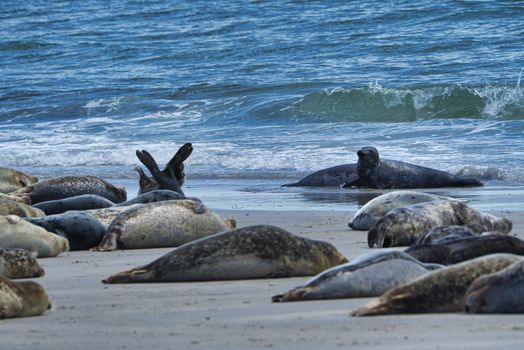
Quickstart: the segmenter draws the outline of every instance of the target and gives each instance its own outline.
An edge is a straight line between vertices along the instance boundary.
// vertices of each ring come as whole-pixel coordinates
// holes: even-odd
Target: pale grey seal
[[[322,272],[313,278],[304,285],[294,288],[287,292],[272,297],[273,302],[303,301],[308,300],[340,298],[353,298],[378,296],[399,285],[410,281],[431,271],[443,267],[442,265],[421,263],[409,255],[399,251],[382,250],[363,255],[348,263],[336,266]]]
[[[329,268],[348,261],[331,243],[298,237],[278,227],[267,225],[256,225],[217,234],[184,244],[167,254],[147,265],[112,275],[102,282],[109,283],[181,282],[188,281],[234,280],[240,279],[269,278],[313,275]]]
[[[23,217],[38,217],[46,215],[42,210],[38,209],[26,204],[9,199],[5,197],[0,197],[0,215],[17,215]]]
[[[38,178],[35,176],[23,173],[14,169],[0,167],[0,193],[9,193],[33,184],[37,182]]]

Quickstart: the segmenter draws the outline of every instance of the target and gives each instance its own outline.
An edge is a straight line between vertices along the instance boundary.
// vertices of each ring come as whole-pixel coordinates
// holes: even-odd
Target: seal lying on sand
[[[46,215],[60,214],[72,210],[86,210],[104,208],[110,207],[114,205],[113,202],[101,196],[94,194],[85,194],[83,195],[42,202],[32,205],[36,208],[38,208],[44,211]]]
[[[25,204],[29,205],[31,204],[31,200],[30,197],[21,195],[20,196],[9,194],[0,193],[0,199],[8,199],[16,202]]]
[[[470,207],[465,203],[453,200],[451,201],[433,201],[402,208],[397,208],[390,211],[371,228],[368,233],[368,243],[369,247],[373,247],[376,243],[378,247],[401,246],[410,245],[414,243],[435,227],[453,225],[462,225],[467,226],[475,232],[480,233],[488,231],[498,231],[502,233],[507,233],[511,231],[512,227],[512,222],[505,218],[499,218],[490,214],[480,212]]]
[[[438,244],[462,239],[470,237],[478,236],[479,234],[475,233],[472,229],[466,226],[456,225],[449,225],[447,226],[438,226],[433,228],[427,233],[424,236],[420,237],[416,244],[421,245],[423,244],[426,245]]]
[[[234,221],[223,219],[209,209],[201,202],[190,200],[172,200],[141,205],[127,210],[117,215],[110,225],[100,245],[94,250],[105,251],[119,249],[137,249],[167,247],[175,247],[196,239],[234,228]]]
[[[356,172],[356,162],[351,164],[344,164],[320,170],[308,175],[302,179],[295,183],[284,184],[282,187],[319,186],[317,187],[334,186],[339,187],[346,183],[356,183],[358,180],[358,176]]]
[[[29,223],[17,216],[13,215],[7,216],[0,216],[0,247],[5,248],[20,248],[36,252],[39,258],[56,256],[62,252],[69,250],[68,240],[50,232],[36,225]]]
[[[46,273],[43,268],[41,268],[37,261],[37,254],[23,249],[6,249],[0,248],[0,274],[10,279],[27,278],[40,277]]]
[[[50,308],[52,307],[44,288],[40,285],[34,282],[29,281],[19,282],[12,281],[0,274],[0,319],[19,317],[33,316],[40,315]]]
[[[357,153],[359,159],[357,163],[358,185],[362,187],[384,189],[407,188],[422,188],[455,187],[480,186],[484,185],[479,180],[473,179],[465,179],[459,178],[447,172],[425,167],[415,165],[400,161],[380,159],[379,154],[376,148],[367,146],[360,149]],[[352,187],[357,185],[351,182],[344,185],[344,187]]]
[[[45,180],[19,190],[12,194],[26,195],[30,197],[33,204],[48,201],[77,196],[85,194],[95,194],[103,197],[113,202],[118,203],[125,201],[127,197],[125,189],[121,187],[117,187],[111,184],[106,181],[95,176],[85,175],[87,176],[66,176]]]
[[[404,207],[424,202],[428,202],[438,200],[454,200],[453,198],[421,192],[414,191],[400,190],[386,193],[375,198],[370,201],[354,214],[353,218],[349,221],[348,226],[355,230],[368,230],[389,211],[395,208]]]
[[[366,254],[348,263],[336,266],[320,273],[304,285],[295,288],[287,292],[272,297],[272,302],[302,301],[307,300],[341,298],[353,298],[379,296],[394,287],[412,280],[430,271],[443,267],[442,265],[421,263],[405,253],[398,251],[380,251]]]
[[[367,305],[352,312],[352,316],[368,316],[389,314],[446,312],[455,312],[464,310],[464,301],[466,290],[475,279],[481,276],[502,270],[513,263],[523,258],[518,256],[509,254],[493,254],[464,262],[447,268],[436,270],[407,283],[390,290],[378,298],[371,301]]]
[[[98,245],[106,232],[106,226],[90,215],[84,212],[76,211],[69,211],[64,213],[37,218],[29,218],[24,219],[49,231],[65,238],[69,241],[70,250],[87,250]]]
[[[11,199],[0,197],[0,215],[17,215],[23,217],[38,217],[46,215],[42,210],[33,207],[23,203],[11,200]]]
[[[135,204],[128,206],[115,206],[106,208],[87,210],[83,211],[92,216],[105,226],[108,227],[117,215],[131,208],[135,208],[144,204]]]
[[[408,248],[405,252],[421,262],[442,264],[446,265],[453,264],[481,256],[496,253],[509,253],[519,255],[524,255],[524,242],[517,237],[504,235],[490,235],[486,236],[480,236],[470,237],[458,240],[435,244],[414,245]]]
[[[492,274],[482,276],[478,278],[471,284],[466,293],[465,300],[465,311],[469,313],[524,313],[524,305],[523,301],[524,291],[524,260],[515,263],[500,271]]]
[[[221,233],[207,237],[185,244],[147,265],[115,274],[103,281],[107,283],[130,283],[228,280],[301,276],[313,275],[329,268],[348,261],[331,243],[298,237],[278,227],[266,225],[255,225]]]
[[[0,193],[7,193],[12,192],[35,183],[39,180],[37,177],[23,173],[14,169],[0,167]]]

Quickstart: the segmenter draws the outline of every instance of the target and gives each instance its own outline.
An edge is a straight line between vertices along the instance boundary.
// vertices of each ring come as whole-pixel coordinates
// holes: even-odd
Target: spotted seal
[[[502,233],[507,233],[511,231],[512,227],[512,223],[509,219],[503,218],[499,218],[493,215],[480,212],[472,208],[465,203],[452,200],[437,200],[439,201],[426,202],[402,208],[396,208],[390,211],[371,228],[368,233],[368,246],[372,248],[375,244],[379,247],[400,246],[410,245],[414,243],[433,228],[438,226],[459,225],[464,225],[470,227],[474,232],[481,233],[487,231],[498,231]]]
[[[524,313],[524,305],[522,301],[524,293],[524,260],[521,260],[495,273],[482,276],[473,281],[466,293],[465,298],[465,311],[469,313]]]
[[[429,244],[414,245],[408,248],[405,252],[420,261],[428,263],[435,263],[447,265],[453,264],[481,256],[496,253],[509,253],[519,255],[524,255],[524,241],[514,236],[502,235],[490,235],[486,236],[480,236],[468,237],[463,239],[428,245]]]
[[[30,223],[15,215],[10,215],[6,216],[0,216],[0,247],[7,249],[12,248],[20,248],[36,252],[39,258],[56,256],[62,252],[69,250],[68,240],[50,232],[36,225]]]
[[[31,281],[15,282],[1,275],[0,276],[0,319],[41,315],[47,310],[51,308],[51,304],[44,288],[39,284]]]
[[[458,225],[450,225],[446,226],[439,226],[432,228],[429,232],[422,236],[417,240],[416,244],[427,244],[425,245],[438,244],[458,240],[470,237],[478,236],[479,234],[474,232],[472,229],[466,226]]]
[[[22,188],[33,184],[37,182],[38,178],[35,176],[29,175],[11,168],[0,167],[0,193],[9,193],[18,190]]]
[[[193,148],[191,143],[187,143],[182,146],[168,163],[163,171],[158,170],[159,174],[165,179],[174,179],[180,188],[182,187],[186,179],[186,175],[184,171],[184,161],[191,155]],[[144,172],[141,167],[137,166],[135,169],[139,175],[139,194],[143,194],[153,190],[165,188],[165,180],[158,182],[157,175],[152,173],[153,177],[148,177]],[[156,164],[153,157],[146,151],[141,151],[137,150],[137,156],[142,163],[151,171],[149,168],[153,162]],[[148,158],[144,164],[143,153],[146,152]],[[176,192],[180,192],[177,189]]]
[[[354,182],[358,180],[358,176],[356,172],[356,163],[351,163],[349,164],[344,164],[322,169],[306,176],[297,182],[295,183],[290,183],[282,185],[282,187],[329,187],[327,186],[338,187],[346,183]]]
[[[70,210],[85,210],[105,208],[115,205],[112,201],[96,194],[84,194],[81,195],[54,200],[41,202],[34,204],[33,207],[40,209],[47,215],[51,215],[63,213]]]
[[[128,206],[120,206],[116,205],[112,207],[98,209],[86,210],[84,212],[92,216],[105,226],[108,227],[117,215],[131,208],[135,208],[144,204],[133,204]]]
[[[43,228],[50,232],[54,233],[65,238],[69,241],[69,246],[71,251],[82,250],[87,250],[98,245],[106,232],[106,226],[90,215],[84,212],[78,211],[69,211],[64,213],[47,216],[39,218],[27,218],[24,220]]]
[[[355,230],[368,230],[389,211],[395,208],[404,207],[424,202],[439,200],[454,200],[453,198],[415,191],[402,190],[400,191],[394,191],[383,194],[371,200],[356,212],[348,224],[349,227]]]
[[[359,257],[351,262],[333,267],[320,273],[305,284],[289,291],[272,297],[272,302],[281,302],[339,298],[353,298],[379,296],[394,287],[412,280],[430,271],[443,267],[442,265],[421,263],[409,255],[399,251],[386,250],[369,253]]]
[[[455,312],[464,310],[464,301],[466,290],[475,279],[481,276],[499,271],[503,269],[522,258],[518,256],[509,254],[493,254],[471,260],[426,274],[412,281],[392,289],[381,296],[371,301],[367,305],[352,312],[352,316],[368,316],[388,314],[418,313]]]
[[[35,252],[31,252],[24,249],[6,249],[0,248],[0,274],[11,279],[40,277],[45,274],[44,269],[37,263],[37,255]]]
[[[42,210],[38,209],[26,204],[9,199],[4,197],[0,197],[0,215],[17,215],[23,217],[38,217],[46,215]]]
[[[59,177],[41,181],[33,185],[21,189],[12,193],[26,195],[30,197],[33,204],[48,201],[77,196],[85,194],[94,194],[99,195],[115,203],[124,202],[127,198],[126,192],[124,188],[115,186],[104,180],[95,176],[88,175],[82,176],[69,176]]]
[[[380,159],[378,151],[375,147],[368,146],[360,149],[357,153],[359,159],[357,163],[358,184],[359,186],[368,188],[389,189],[412,188],[464,187],[479,186],[484,185],[478,179],[463,179],[444,171],[420,166],[400,161]],[[357,185],[356,183],[349,182],[343,187],[352,187]]]
[[[329,268],[348,261],[332,244],[322,241],[318,241],[296,236],[278,227],[267,225],[255,225],[220,233],[194,241],[185,244],[147,265],[115,274],[104,280],[105,283],[124,283],[169,282],[226,280],[304,276],[313,275]]]
[[[31,200],[30,197],[21,195],[17,195],[0,193],[0,199],[6,199],[11,200],[16,202],[25,204],[29,205],[31,204]]]
[[[234,228],[234,222],[230,220],[225,220],[206,207],[203,203],[191,200],[174,200],[145,204],[127,210],[117,215],[111,223],[100,245],[93,250],[106,251],[118,249],[137,249],[167,247],[174,247],[199,238]]]

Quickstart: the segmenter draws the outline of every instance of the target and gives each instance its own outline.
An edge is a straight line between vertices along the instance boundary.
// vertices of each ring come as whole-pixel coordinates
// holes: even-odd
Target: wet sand
[[[172,248],[107,252],[66,252],[55,258],[39,259],[46,272],[46,276],[35,280],[45,285],[54,307],[42,316],[0,321],[0,349],[215,349],[298,349],[323,347],[327,348],[440,349],[494,349],[516,349],[524,345],[524,315],[468,315],[463,313],[383,316],[362,318],[350,317],[349,311],[365,304],[370,298],[272,304],[270,300],[271,296],[303,283],[310,278],[273,279],[237,281],[149,284],[105,285],[100,281],[113,273],[151,262]],[[304,237],[327,240],[335,245],[350,259],[369,251],[366,242],[366,232],[349,230],[346,225],[352,213],[337,211],[274,211],[218,210],[226,216],[236,218],[239,227],[254,224],[275,224]],[[494,213],[507,216],[514,221],[513,233],[524,238],[524,219],[521,212]]]

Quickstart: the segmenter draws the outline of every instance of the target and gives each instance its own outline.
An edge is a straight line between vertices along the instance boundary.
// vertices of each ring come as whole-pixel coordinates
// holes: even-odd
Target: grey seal
[[[392,160],[380,159],[378,151],[375,147],[368,146],[361,149],[357,152],[359,158],[357,163],[358,185],[362,187],[384,189],[417,188],[459,187],[482,186],[482,182],[476,179],[463,179],[444,171],[439,170],[416,165],[400,161]],[[356,183],[347,183],[343,187],[351,187],[356,186]]]
[[[174,247],[199,238],[234,228],[234,221],[223,219],[200,202],[191,200],[172,200],[145,204],[126,210],[116,216],[108,227],[107,232],[98,247],[93,250],[106,251],[118,249],[137,249],[167,247]]]
[[[40,284],[30,281],[16,282],[10,280],[0,274],[0,319],[41,315],[52,306],[45,290]]]
[[[375,244],[379,247],[400,246],[411,245],[435,227],[453,225],[462,225],[467,226],[475,232],[480,233],[488,231],[498,231],[502,233],[507,233],[511,231],[512,227],[512,223],[509,219],[497,217],[487,213],[483,213],[472,208],[463,202],[451,200],[437,200],[439,201],[426,202],[402,208],[397,208],[390,211],[371,228],[368,233],[368,245],[372,248]]]
[[[36,252],[39,258],[44,257],[53,257],[69,249],[68,240],[53,233],[49,232],[43,228],[30,223],[15,215],[10,215],[6,216],[0,216],[0,247],[5,248],[20,248]]]
[[[84,212],[78,211],[69,211],[64,213],[46,216],[39,218],[27,218],[24,220],[43,228],[50,232],[54,233],[67,239],[71,251],[78,250],[87,250],[96,246],[99,244],[106,232],[106,226],[90,215]]]
[[[524,306],[523,302],[524,290],[524,261],[519,261],[501,270],[492,274],[482,276],[473,281],[466,293],[465,298],[465,311],[469,313],[524,313]]]
[[[447,265],[453,264],[481,256],[496,253],[509,253],[519,255],[524,255],[524,241],[514,236],[502,235],[490,235],[486,236],[477,236],[435,244],[430,244],[414,245],[408,248],[405,252],[420,261],[428,263],[435,263]]]
[[[115,203],[119,203],[125,201],[127,197],[126,192],[124,188],[115,186],[104,180],[95,176],[86,175],[84,176],[69,176],[59,177],[41,181],[33,185],[21,189],[12,193],[20,195],[26,195],[31,198],[32,204],[59,199],[67,198],[85,194],[94,194],[99,195]]]
[[[272,297],[273,302],[303,301],[308,300],[340,298],[353,298],[378,296],[399,285],[410,281],[425,274],[429,271],[444,267],[442,265],[421,263],[409,255],[399,251],[386,250],[366,254],[348,263],[336,266],[322,272],[303,285]]]
[[[36,176],[30,175],[14,169],[8,168],[0,167],[0,193],[9,193],[18,190],[22,188],[34,184],[39,180]]]
[[[171,200],[184,199],[201,200],[194,198],[189,198],[177,192],[169,190],[152,190],[145,193],[141,194],[134,198],[125,202],[120,203],[115,206],[129,206],[135,204],[145,204],[150,203]]]
[[[368,230],[389,211],[395,208],[408,206],[420,203],[438,200],[454,200],[453,198],[415,191],[403,190],[398,191],[394,191],[383,194],[371,200],[356,212],[348,224],[349,227],[355,230]]]
[[[84,212],[92,216],[105,226],[108,227],[117,215],[131,208],[135,208],[144,204],[133,204],[128,206],[120,206],[116,205],[111,207],[98,209],[86,210]]]
[[[297,182],[295,183],[290,183],[282,185],[282,187],[326,187],[330,186],[333,187],[339,187],[346,183],[354,183],[358,180],[358,176],[356,172],[356,163],[351,163],[349,164],[343,164],[319,170],[306,176]]]
[[[472,229],[466,226],[458,225],[449,225],[447,226],[438,226],[433,228],[416,242],[417,245],[422,244],[428,245],[454,241],[470,237],[479,236],[479,234],[474,232]]]
[[[456,312],[464,310],[464,301],[466,290],[475,279],[481,276],[499,271],[503,269],[522,258],[518,256],[509,254],[494,254],[481,257],[442,269],[431,272],[412,281],[392,289],[381,296],[371,301],[367,305],[352,312],[352,316],[369,316],[389,314],[418,313]]]
[[[38,209],[26,204],[9,199],[6,197],[0,197],[0,215],[17,215],[23,217],[38,217],[46,215],[42,210]]]
[[[34,204],[33,207],[40,209],[47,215],[59,214],[71,210],[85,210],[105,208],[115,205],[112,201],[96,194],[85,194],[81,195],[54,200],[41,202]]]
[[[278,227],[267,225],[254,225],[231,231],[224,232],[187,243],[179,247],[147,265],[112,275],[102,282],[109,283],[181,282],[188,281],[232,280],[245,279],[286,277],[314,275],[328,268],[347,262],[346,258],[330,243],[298,237]]]
[[[24,249],[6,249],[0,248],[0,274],[10,279],[29,278],[44,276],[45,272],[43,268],[39,264],[37,260],[37,255],[35,252],[31,252]]]

